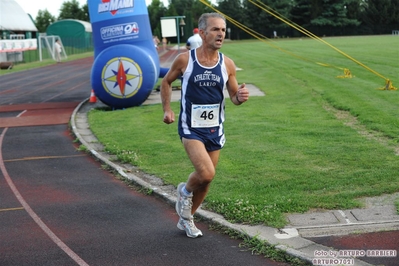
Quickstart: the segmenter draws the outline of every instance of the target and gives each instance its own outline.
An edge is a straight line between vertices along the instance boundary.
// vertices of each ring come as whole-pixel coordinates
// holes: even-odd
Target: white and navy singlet
[[[210,67],[203,66],[198,62],[196,54],[197,48],[189,51],[189,59],[187,67],[183,75],[180,116],[178,128],[180,137],[191,138],[216,139],[224,136],[223,123],[225,119],[224,113],[225,109],[225,101],[223,93],[228,77],[223,54],[219,52],[219,60],[214,66]]]

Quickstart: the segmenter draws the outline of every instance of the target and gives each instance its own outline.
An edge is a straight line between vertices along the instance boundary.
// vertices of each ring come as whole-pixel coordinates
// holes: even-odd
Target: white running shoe
[[[180,218],[177,224],[178,229],[185,231],[187,236],[191,238],[196,238],[202,236],[203,236],[202,231],[200,230],[195,226],[193,216],[191,216],[189,220],[184,219]]]
[[[185,196],[182,192],[181,190],[185,183],[180,183],[177,188],[177,198],[175,208],[178,215],[182,218],[188,220],[191,218],[192,214],[191,215],[192,205],[192,196]]]

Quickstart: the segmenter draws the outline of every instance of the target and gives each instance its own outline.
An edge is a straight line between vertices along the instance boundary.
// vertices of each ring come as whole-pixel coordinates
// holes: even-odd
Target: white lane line
[[[14,184],[5,167],[2,155],[2,144],[6,133],[9,128],[5,128],[0,136],[0,169],[2,173],[5,178],[7,183],[13,192],[16,197],[23,207],[35,222],[50,238],[57,245],[70,257],[80,266],[88,266],[88,264],[73,251],[60,239],[55,235],[32,209],[28,203],[24,199]]]

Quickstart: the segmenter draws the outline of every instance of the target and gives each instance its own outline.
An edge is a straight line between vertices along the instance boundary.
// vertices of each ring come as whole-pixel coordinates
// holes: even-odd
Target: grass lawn
[[[395,87],[399,87],[399,38],[395,36],[333,37],[325,40],[368,67],[363,67],[322,43],[308,39],[281,39],[274,43],[289,54],[259,41],[226,41],[221,51],[233,59],[241,71],[237,72],[239,82],[252,83],[266,93],[266,97],[253,97],[244,105],[237,107],[228,101],[226,108],[226,117],[225,129],[227,141],[220,158],[217,173],[203,207],[219,213],[232,222],[257,224],[261,223],[278,228],[286,224],[285,213],[301,213],[317,209],[342,209],[362,207],[361,198],[399,192],[399,91],[378,90],[385,86],[385,78],[390,79]],[[163,114],[161,104],[129,108],[122,111],[93,110],[89,115],[91,129],[110,153],[117,154],[119,159],[137,166],[144,171],[159,176],[165,183],[175,185],[186,180],[192,168],[177,135],[177,123],[168,126],[162,122]],[[344,67],[351,71],[353,78],[336,78],[344,74]],[[172,103],[175,114],[179,113],[179,103]],[[314,62],[328,64],[326,68]]]

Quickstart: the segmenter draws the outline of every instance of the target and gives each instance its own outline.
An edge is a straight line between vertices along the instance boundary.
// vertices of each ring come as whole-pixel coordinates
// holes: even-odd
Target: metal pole
[[[177,33],[178,49],[178,55],[180,52],[180,36],[179,27],[180,29],[179,23],[179,19],[177,16],[176,20],[177,18],[176,28],[177,26]]]
[[[42,60],[42,47],[41,43],[42,39],[42,37],[39,33],[39,39],[38,43],[39,51],[39,59],[41,63]]]

